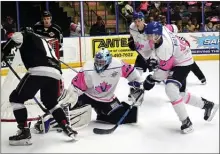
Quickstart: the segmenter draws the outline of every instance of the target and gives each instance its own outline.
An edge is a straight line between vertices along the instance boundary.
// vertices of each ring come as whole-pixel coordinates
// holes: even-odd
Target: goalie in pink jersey
[[[134,101],[139,95],[141,95],[136,102],[138,104],[143,101],[143,96],[142,91],[143,91],[140,87],[141,77],[138,71],[132,66],[125,63],[118,59],[112,57],[110,53],[107,49],[103,48],[95,54],[94,60],[87,61],[78,73],[73,79],[71,84],[61,95],[59,99],[59,104],[71,104],[69,107],[71,118],[71,112],[80,108],[82,108],[86,105],[91,105],[92,108],[94,108],[97,114],[97,120],[102,121],[109,123],[116,124],[122,116],[130,106],[127,102],[120,102],[114,93],[117,86],[120,78],[122,77],[126,78],[129,82],[129,85],[131,85],[130,83],[137,83],[138,87],[137,86],[133,87],[136,89],[130,94]],[[123,123],[137,123],[137,112],[138,114],[137,106],[134,106],[131,110],[128,115],[125,119]],[[82,112],[78,114],[82,119],[75,123],[88,124],[91,118],[91,114],[87,114],[87,116],[82,116]],[[35,126],[35,128],[39,129],[42,122],[38,122]],[[87,112],[91,112],[91,108],[87,108],[88,109],[83,111]],[[74,122],[69,121],[73,124]]]
[[[188,92],[185,91],[186,87],[186,79],[191,69],[191,66],[194,62],[190,48],[188,44],[184,41],[183,41],[173,33],[166,28],[162,26],[159,22],[151,22],[146,26],[145,33],[147,34],[147,38],[155,49],[155,54],[158,59],[159,63],[158,70],[154,71],[153,75],[148,75],[147,79],[145,80],[143,85],[145,90],[149,90],[153,88],[156,82],[166,79],[166,84],[165,89],[166,93],[170,100],[174,109],[182,124],[180,129],[185,133],[193,132],[192,123],[189,117],[185,108],[185,103],[205,110],[204,116],[204,120],[211,121],[219,107],[219,105],[205,99],[201,97],[197,97]]]

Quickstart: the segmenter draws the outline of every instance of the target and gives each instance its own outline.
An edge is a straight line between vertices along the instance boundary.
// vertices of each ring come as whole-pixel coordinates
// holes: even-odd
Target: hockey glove
[[[154,80],[152,75],[148,75],[143,84],[144,89],[146,90],[150,90],[155,86],[155,82],[160,82],[156,80]]]
[[[159,64],[158,60],[153,58],[149,58],[147,61],[149,72],[151,72],[159,67]]]
[[[136,49],[134,42],[133,37],[129,37],[131,38],[128,38],[128,44],[129,48],[133,51],[137,50]]]
[[[143,93],[136,102],[135,105],[136,106],[140,106],[142,103],[144,99],[144,93],[143,90],[144,91],[143,86],[142,88],[142,83],[136,81],[132,81],[127,84],[130,86],[131,86],[130,89],[130,94],[128,96],[128,101],[130,101],[134,102],[137,97],[138,97],[141,92]]]

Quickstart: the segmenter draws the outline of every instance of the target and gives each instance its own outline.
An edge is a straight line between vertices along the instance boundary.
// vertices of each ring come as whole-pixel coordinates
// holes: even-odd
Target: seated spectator
[[[220,30],[220,23],[216,23],[213,27],[213,30],[217,32],[219,32]]]
[[[74,21],[70,23],[70,37],[79,36],[81,36],[81,26],[77,16],[75,16],[73,20]]]
[[[167,22],[166,20],[166,16],[161,16],[160,18],[161,24],[165,26]]]
[[[152,16],[150,16],[149,19],[149,23],[154,21],[154,17]]]
[[[90,32],[90,36],[97,36],[106,35],[106,31],[104,22],[103,21],[101,16],[98,16],[97,18],[97,22],[91,26]]]
[[[171,15],[171,19],[172,21],[176,21],[179,22],[177,21],[182,20],[182,18],[180,14],[180,7],[178,6],[177,5],[174,9],[174,10]]]
[[[193,31],[198,32],[200,29],[200,25],[198,23],[196,18],[194,18],[192,19],[192,23],[195,27],[195,30]]]
[[[3,26],[6,31],[6,34],[7,36],[10,35],[16,31],[15,28],[16,30],[15,25],[13,22],[13,20],[9,15],[6,19],[6,22]]]
[[[129,0],[125,6],[125,16],[127,20],[129,25],[131,24],[133,17],[133,11],[134,11],[132,6],[132,2],[130,1]]]
[[[182,20],[179,20],[178,22],[177,20],[177,24],[178,32],[183,32]]]
[[[190,20],[189,18],[188,23],[186,26],[188,32],[194,32],[195,31],[195,27],[192,23],[191,18]]]
[[[147,1],[142,1],[139,7],[139,9],[142,13],[146,15],[148,10],[148,7],[149,5]]]
[[[214,28],[213,23],[210,21],[207,22],[209,23],[205,25],[205,31],[207,32],[211,32],[215,31]]]
[[[159,15],[163,14],[162,13],[162,9],[161,4],[160,2],[154,2],[150,10],[149,16],[153,16],[155,21],[159,21]]]

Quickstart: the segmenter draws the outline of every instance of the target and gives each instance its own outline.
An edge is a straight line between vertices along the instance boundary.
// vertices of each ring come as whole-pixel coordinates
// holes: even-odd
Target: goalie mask
[[[97,52],[94,58],[94,66],[97,73],[100,73],[104,72],[111,62],[112,60],[112,56],[109,51],[105,48],[102,48],[101,50]]]

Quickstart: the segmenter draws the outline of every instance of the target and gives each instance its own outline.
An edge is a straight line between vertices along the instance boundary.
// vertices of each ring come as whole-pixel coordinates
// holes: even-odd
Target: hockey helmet
[[[159,39],[162,35],[163,27],[161,23],[159,22],[158,22],[152,21],[154,22],[150,22],[145,28],[145,33],[147,36],[148,40],[151,40],[155,42],[155,41],[159,40]]]
[[[94,61],[94,66],[97,73],[101,73],[102,72],[108,67],[112,60],[112,56],[109,51],[109,50],[105,48],[101,48],[101,50],[100,50],[95,54]]]
[[[51,13],[48,11],[44,11],[42,15],[42,17],[52,17]]]
[[[134,12],[133,14],[133,18],[134,20],[139,19],[144,19],[145,17],[143,13],[141,12]]]

